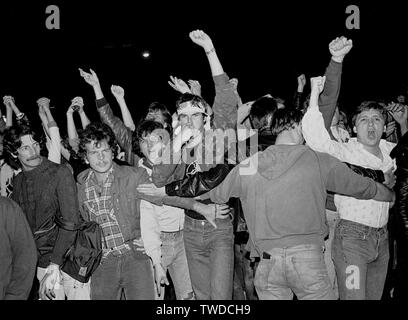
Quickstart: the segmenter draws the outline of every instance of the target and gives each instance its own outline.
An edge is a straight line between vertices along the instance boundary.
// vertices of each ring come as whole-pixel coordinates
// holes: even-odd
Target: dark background
[[[36,101],[39,97],[48,96],[55,107],[53,113],[61,129],[66,130],[65,112],[74,96],[84,97],[86,111],[91,120],[97,120],[93,91],[79,75],[78,66],[87,71],[91,68],[97,72],[105,95],[119,116],[119,108],[110,92],[111,84],[121,85],[125,90],[125,99],[136,121],[151,101],[163,102],[173,111],[178,94],[167,84],[170,75],[200,81],[205,99],[212,104],[214,93],[210,70],[204,51],[189,39],[188,32],[200,28],[210,35],[225,71],[239,80],[238,89],[244,103],[267,93],[287,99],[291,99],[297,87],[297,76],[303,72],[308,77],[322,75],[330,59],[328,43],[336,37],[343,35],[353,40],[354,46],[344,63],[340,104],[351,112],[361,101],[371,99],[394,100],[407,82],[407,23],[405,7],[401,4],[362,2],[335,2],[251,1],[239,2],[222,0],[189,2],[171,1],[143,1],[102,2],[76,1],[15,2],[0,5],[1,19],[0,95],[13,95],[19,109],[38,121]],[[347,7],[350,3],[360,7],[360,30],[348,30],[345,25]],[[59,5],[61,30],[47,30],[45,23],[48,16],[45,12],[47,5]],[[151,51],[150,59],[144,59],[141,54],[145,50]]]

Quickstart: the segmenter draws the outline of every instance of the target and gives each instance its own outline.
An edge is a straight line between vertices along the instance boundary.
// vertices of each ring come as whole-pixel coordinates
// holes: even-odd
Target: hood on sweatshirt
[[[279,177],[289,170],[301,157],[309,148],[303,145],[273,145],[258,154],[258,171],[260,175],[269,180],[275,179]]]

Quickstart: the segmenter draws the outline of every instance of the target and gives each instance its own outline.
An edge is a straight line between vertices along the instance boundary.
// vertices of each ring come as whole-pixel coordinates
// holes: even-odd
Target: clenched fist
[[[332,55],[332,59],[337,62],[341,63],[343,61],[344,57],[351,49],[353,45],[352,40],[348,40],[348,39],[342,36],[342,37],[334,39],[334,40],[330,42],[329,46],[329,50]]]
[[[125,93],[123,88],[119,86],[113,85],[111,87],[111,91],[113,95],[114,95],[116,99],[120,98],[124,98],[124,95]]]
[[[323,91],[326,78],[325,76],[321,77],[315,77],[311,78],[311,91],[314,92],[320,93]]]
[[[201,30],[197,30],[190,32],[189,36],[192,41],[198,45],[202,47],[207,51],[213,49],[213,44],[211,39],[206,33]]]

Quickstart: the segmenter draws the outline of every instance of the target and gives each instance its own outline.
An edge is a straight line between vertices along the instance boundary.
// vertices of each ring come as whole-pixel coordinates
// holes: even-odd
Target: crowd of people
[[[164,103],[152,102],[145,113],[135,122],[125,100],[123,87],[112,85],[111,91],[121,110],[121,117],[114,115],[96,72],[79,69],[79,80],[94,91],[97,108],[86,112],[98,112],[101,121],[91,123],[85,111],[83,98],[75,96],[66,113],[66,131],[54,119],[50,100],[44,97],[37,100],[39,120],[29,118],[20,110],[13,96],[3,96],[6,112],[0,119],[0,299],[83,300],[143,300],[147,299],[208,300],[312,300],[378,300],[382,298],[404,299],[408,291],[407,267],[408,109],[405,94],[386,104],[376,101],[363,101],[350,113],[340,109],[338,103],[344,59],[353,47],[353,41],[340,36],[328,44],[330,60],[324,75],[310,79],[311,93],[306,96],[304,92],[307,80],[303,74],[298,77],[298,87],[292,101],[266,95],[244,104],[238,92],[238,79],[229,78],[222,66],[211,38],[200,29],[189,33],[191,41],[202,48],[208,60],[215,87],[215,96],[212,106],[202,98],[200,82],[170,77],[169,86],[180,93],[174,114]],[[98,234],[101,250],[91,266],[84,263],[77,269],[68,267],[70,255],[79,241],[79,231],[86,222],[95,222],[102,232]],[[75,111],[81,119],[81,129],[77,130],[74,119]]]

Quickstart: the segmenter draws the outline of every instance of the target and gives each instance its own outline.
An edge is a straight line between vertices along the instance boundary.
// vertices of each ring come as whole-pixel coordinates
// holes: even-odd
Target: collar
[[[96,175],[93,169],[91,169],[85,180],[85,183],[89,184],[92,180],[93,184],[99,185],[98,184],[96,179]],[[108,173],[108,175],[107,180],[103,183],[105,183],[108,181],[112,182],[113,181],[114,173],[116,173],[115,166],[115,165],[117,166],[114,162]]]
[[[40,165],[33,169],[34,170],[26,171],[22,170],[24,176],[28,177],[32,177],[40,174],[50,167],[50,163],[51,164],[53,163],[46,158],[41,156],[42,157],[42,161]]]

